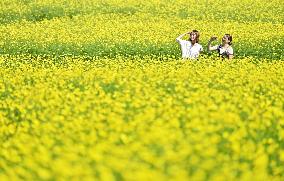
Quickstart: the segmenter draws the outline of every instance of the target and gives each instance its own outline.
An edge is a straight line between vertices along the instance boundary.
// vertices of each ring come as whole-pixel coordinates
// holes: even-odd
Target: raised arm
[[[211,43],[217,39],[217,37],[216,36],[212,36],[208,42],[207,49],[208,47],[208,51],[216,50],[216,46],[211,46]]]
[[[187,33],[184,33],[180,35],[176,38],[176,41],[179,42],[182,40],[182,36],[183,37],[190,32],[185,32]]]

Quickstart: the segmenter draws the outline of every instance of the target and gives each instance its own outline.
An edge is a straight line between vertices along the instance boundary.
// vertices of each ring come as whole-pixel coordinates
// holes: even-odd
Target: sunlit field
[[[213,1],[209,0],[181,1],[138,1],[50,0],[2,0],[0,6],[0,180],[81,180],[132,181],[194,180],[245,180],[249,181],[284,180],[284,2],[280,0]],[[175,39],[178,35],[196,28],[200,33],[200,43],[205,50],[198,60],[182,60],[179,46]],[[208,53],[205,46],[212,35],[220,37],[226,33],[232,34],[235,56],[233,60],[220,59],[216,53]]]

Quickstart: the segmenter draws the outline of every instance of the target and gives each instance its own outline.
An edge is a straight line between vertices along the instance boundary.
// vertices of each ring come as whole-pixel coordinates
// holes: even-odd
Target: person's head
[[[196,30],[192,30],[189,34],[189,41],[191,41],[193,43],[198,43],[199,41],[199,37],[200,35],[198,31]]]
[[[232,36],[229,34],[225,34],[222,39],[222,43],[225,44],[233,45],[232,44]]]

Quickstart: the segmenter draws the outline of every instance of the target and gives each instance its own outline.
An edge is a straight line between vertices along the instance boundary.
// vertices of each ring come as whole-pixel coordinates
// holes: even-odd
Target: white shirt
[[[233,48],[230,46],[226,48],[222,47],[222,45],[215,45],[217,46],[213,46],[212,49],[213,50],[217,50],[220,56],[224,57],[228,57],[229,55],[233,55]]]
[[[193,46],[192,43],[190,41],[184,40],[177,38],[176,41],[181,45],[182,57],[182,58],[186,58],[195,59],[198,57],[200,52],[203,51],[202,45],[198,44],[200,43],[195,43]]]

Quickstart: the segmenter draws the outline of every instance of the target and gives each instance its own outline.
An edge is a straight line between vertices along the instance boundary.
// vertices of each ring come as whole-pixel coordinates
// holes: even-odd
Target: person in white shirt
[[[197,30],[193,30],[193,31],[182,34],[176,38],[176,40],[180,45],[181,46],[182,58],[185,59],[187,58],[194,59],[198,58],[199,54],[203,51],[202,45],[199,44],[199,37],[200,35],[198,31]],[[189,39],[188,40],[184,40],[182,39],[185,35],[189,35]]]
[[[229,34],[225,34],[222,39],[222,44],[213,46],[211,46],[211,43],[216,40],[217,40],[217,38],[216,36],[212,36],[209,41],[208,44],[208,51],[217,50],[219,54],[220,57],[225,58],[232,59],[234,55],[233,53],[233,49],[231,45],[232,45],[232,36]]]

